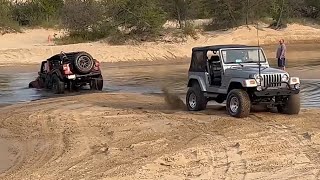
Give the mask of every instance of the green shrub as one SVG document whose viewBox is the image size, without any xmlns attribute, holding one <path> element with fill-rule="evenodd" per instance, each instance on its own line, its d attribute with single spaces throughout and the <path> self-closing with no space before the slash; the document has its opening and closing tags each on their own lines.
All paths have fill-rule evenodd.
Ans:
<svg viewBox="0 0 320 180">
<path fill-rule="evenodd" d="M 92 32 L 86 31 L 79 31 L 75 32 L 70 32 L 68 35 L 54 40 L 56 44 L 62 45 L 63 44 L 72 44 L 88 42 L 96 41 L 106 37 L 108 34 L 107 32 L 93 31 Z"/>
<path fill-rule="evenodd" d="M 18 22 L 20 26 L 43 26 L 54 27 L 55 23 L 59 22 L 61 8 L 62 8 L 64 4 L 63 0 L 32 0 L 34 1 L 29 1 L 23 2 L 23 1 L 12 4 L 13 8 L 12 9 L 12 15 L 14 20 Z"/>
<path fill-rule="evenodd" d="M 193 24 L 191 23 L 186 23 L 184 27 L 182 28 L 184 36 L 185 35 L 190 36 L 194 39 L 195 39 L 199 38 L 197 37 L 197 33 L 195 28 Z"/>
<path fill-rule="evenodd" d="M 13 20 L 12 15 L 12 10 L 13 8 L 11 3 L 7 0 L 0 0 L 0 34 L 2 34 L 14 32 L 20 32 L 20 28 L 17 22 Z"/>
<path fill-rule="evenodd" d="M 151 0 L 147 1 L 143 0 L 121 0 L 123 1 L 118 0 L 112 4 L 109 12 L 115 24 L 116 24 L 128 29 L 132 29 L 131 34 L 146 36 L 146 35 L 151 37 L 154 35 L 158 34 L 166 20 L 166 15 L 163 9 L 159 8 L 160 6 L 158 0 Z"/>
</svg>

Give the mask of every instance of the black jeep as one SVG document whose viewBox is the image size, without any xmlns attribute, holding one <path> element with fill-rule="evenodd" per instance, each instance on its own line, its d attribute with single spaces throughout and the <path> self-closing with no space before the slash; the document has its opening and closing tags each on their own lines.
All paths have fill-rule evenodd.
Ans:
<svg viewBox="0 0 320 180">
<path fill-rule="evenodd" d="M 64 93 L 65 89 L 73 90 L 77 89 L 82 86 L 89 85 L 92 90 L 102 90 L 103 86 L 103 78 L 101 74 L 100 63 L 95 59 L 87 52 L 71 52 L 67 53 L 61 52 L 42 62 L 38 78 L 34 81 L 30 82 L 29 88 L 44 88 L 52 90 L 55 94 L 60 94 Z"/>
</svg>

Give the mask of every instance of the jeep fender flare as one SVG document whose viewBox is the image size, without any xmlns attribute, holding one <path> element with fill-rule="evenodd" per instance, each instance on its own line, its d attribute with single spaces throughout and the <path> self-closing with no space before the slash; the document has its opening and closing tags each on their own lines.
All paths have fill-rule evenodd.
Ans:
<svg viewBox="0 0 320 180">
<path fill-rule="evenodd" d="M 233 78 L 229 81 L 227 89 L 229 90 L 227 91 L 228 93 L 233 89 L 241 89 L 245 87 L 244 82 L 243 84 L 244 79 L 240 78 Z"/>
<path fill-rule="evenodd" d="M 205 91 L 203 92 L 207 91 L 205 83 L 203 79 L 198 76 L 194 75 L 192 75 L 189 77 L 188 86 L 189 87 L 191 87 L 195 82 L 198 83 L 202 91 Z"/>
<path fill-rule="evenodd" d="M 237 89 L 252 88 L 256 88 L 258 86 L 255 80 L 253 79 L 247 78 L 249 79 L 238 78 L 234 78 L 230 80 L 228 86 L 228 92 L 232 90 L 233 89 Z M 253 83 L 251 82 L 254 81 Z"/>
</svg>

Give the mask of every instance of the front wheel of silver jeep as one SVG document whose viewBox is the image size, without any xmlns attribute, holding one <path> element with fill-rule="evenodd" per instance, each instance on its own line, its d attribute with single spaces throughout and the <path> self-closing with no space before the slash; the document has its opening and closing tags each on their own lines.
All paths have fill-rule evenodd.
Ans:
<svg viewBox="0 0 320 180">
<path fill-rule="evenodd" d="M 187 93 L 186 100 L 187 107 L 189 111 L 200 111 L 206 109 L 207 104 L 207 100 L 204 95 L 199 86 L 200 85 L 196 85 L 194 86 L 189 88 Z"/>
<path fill-rule="evenodd" d="M 277 108 L 279 113 L 287 114 L 290 115 L 294 115 L 299 114 L 300 110 L 300 94 L 296 94 L 289 96 L 286 100 L 285 98 L 285 103 L 282 105 L 278 105 Z"/>
<path fill-rule="evenodd" d="M 226 107 L 227 111 L 231 116 L 239 118 L 243 118 L 249 116 L 250 111 L 251 107 L 251 102 L 249 96 L 247 92 L 241 89 L 235 89 L 230 91 L 227 98 L 227 102 Z"/>
</svg>

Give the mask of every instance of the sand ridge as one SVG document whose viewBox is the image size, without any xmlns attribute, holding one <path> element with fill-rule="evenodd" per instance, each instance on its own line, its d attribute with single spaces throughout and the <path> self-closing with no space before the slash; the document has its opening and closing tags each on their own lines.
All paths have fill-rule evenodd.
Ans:
<svg viewBox="0 0 320 180">
<path fill-rule="evenodd" d="M 190 57 L 192 47 L 199 46 L 221 44 L 231 44 L 231 43 L 255 45 L 257 44 L 257 32 L 255 26 L 243 26 L 241 27 L 225 31 L 218 31 L 201 33 L 197 40 L 190 38 L 188 38 L 186 42 L 181 43 L 167 42 L 148 42 L 137 45 L 125 45 L 113 46 L 100 42 L 85 43 L 69 45 L 62 45 L 56 46 L 48 42 L 48 36 L 55 33 L 59 36 L 63 35 L 64 32 L 53 30 L 38 29 L 28 30 L 20 34 L 7 34 L 0 36 L 0 64 L 21 64 L 38 63 L 42 60 L 47 58 L 53 54 L 59 53 L 62 51 L 86 51 L 92 54 L 97 59 L 103 62 L 134 61 L 146 60 L 151 61 L 162 59 L 170 60 L 178 58 Z M 260 29 L 259 34 L 261 44 L 272 44 L 276 47 L 278 39 L 285 38 L 287 43 L 299 41 L 310 41 L 315 42 L 320 40 L 320 29 L 312 27 L 295 24 L 291 24 L 286 28 L 279 31 L 264 27 L 258 28 Z M 274 54 L 274 49 L 267 53 L 273 58 Z M 296 54 L 292 55 L 288 54 L 289 57 L 296 58 Z"/>
</svg>

